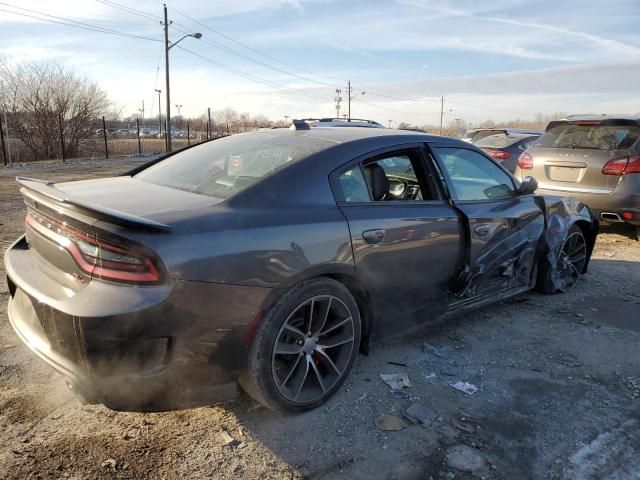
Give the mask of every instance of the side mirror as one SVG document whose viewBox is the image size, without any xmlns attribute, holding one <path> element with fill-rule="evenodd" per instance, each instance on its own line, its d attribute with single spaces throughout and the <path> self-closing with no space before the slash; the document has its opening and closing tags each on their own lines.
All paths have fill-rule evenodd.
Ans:
<svg viewBox="0 0 640 480">
<path fill-rule="evenodd" d="M 524 195 L 533 194 L 537 190 L 538 186 L 536 179 L 530 176 L 524 177 L 517 190 L 518 195 Z"/>
</svg>

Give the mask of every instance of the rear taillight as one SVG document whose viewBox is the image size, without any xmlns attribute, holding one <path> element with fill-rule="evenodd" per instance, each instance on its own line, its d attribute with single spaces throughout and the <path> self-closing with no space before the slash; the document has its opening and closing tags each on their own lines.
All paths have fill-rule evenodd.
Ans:
<svg viewBox="0 0 640 480">
<path fill-rule="evenodd" d="M 94 237 L 74 228 L 33 211 L 29 211 L 26 220 L 27 225 L 43 236 L 53 241 L 69 252 L 80 269 L 89 275 L 104 279 L 136 283 L 151 283 L 158 282 L 160 278 L 159 272 L 154 263 L 150 258 L 138 252 Z"/>
<path fill-rule="evenodd" d="M 533 169 L 533 158 L 529 153 L 525 152 L 524 152 L 519 156 L 518 161 L 518 167 L 521 169 L 525 170 L 529 170 Z"/>
<path fill-rule="evenodd" d="M 499 160 L 505 160 L 509 159 L 511 155 L 509 152 L 498 150 L 494 150 L 489 152 L 489 155 L 493 158 Z"/>
<path fill-rule="evenodd" d="M 606 175 L 623 175 L 631 173 L 640 173 L 640 156 L 635 156 L 633 157 L 623 157 L 612 159 L 606 163 L 601 172 Z"/>
</svg>

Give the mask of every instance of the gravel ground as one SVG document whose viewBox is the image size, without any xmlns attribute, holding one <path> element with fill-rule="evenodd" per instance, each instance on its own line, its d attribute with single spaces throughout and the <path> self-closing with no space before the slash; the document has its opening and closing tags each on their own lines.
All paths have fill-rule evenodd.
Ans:
<svg viewBox="0 0 640 480">
<path fill-rule="evenodd" d="M 299 416 L 281 416 L 266 410 L 244 395 L 227 404 L 176 412 L 149 414 L 117 413 L 100 406 L 82 405 L 65 387 L 61 377 L 27 351 L 14 334 L 5 314 L 9 294 L 3 281 L 0 292 L 0 478 L 136 478 L 357 479 L 585 479 L 640 479 L 640 246 L 625 231 L 610 230 L 600 235 L 589 273 L 571 293 L 548 297 L 530 293 L 466 314 L 441 326 L 390 342 L 374 344 L 371 355 L 359 357 L 344 388 L 324 406 Z M 3 250 L 23 232 L 24 208 L 12 176 L 21 175 L 58 181 L 112 175 L 144 161 L 139 159 L 74 162 L 63 165 L 50 162 L 0 169 L 0 245 Z M 427 426 L 409 425 L 399 431 L 380 431 L 373 421 L 382 414 L 399 415 L 414 402 L 427 407 L 432 418 Z M 412 383 L 406 399 L 395 398 L 378 375 L 385 373 L 406 373 Z M 470 395 L 449 386 L 458 381 L 473 383 L 479 390 Z"/>
</svg>

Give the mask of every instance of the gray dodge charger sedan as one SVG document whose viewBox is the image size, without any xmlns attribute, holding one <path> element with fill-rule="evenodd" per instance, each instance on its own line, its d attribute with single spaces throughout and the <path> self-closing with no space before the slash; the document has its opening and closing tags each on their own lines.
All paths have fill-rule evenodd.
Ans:
<svg viewBox="0 0 640 480">
<path fill-rule="evenodd" d="M 191 407 L 228 399 L 236 393 L 238 381 L 250 395 L 276 411 L 297 411 L 312 408 L 327 400 L 345 380 L 359 351 L 367 354 L 370 342 L 538 287 L 545 294 L 571 289 L 587 269 L 599 225 L 588 207 L 573 198 L 535 195 L 536 181 L 528 176 L 520 183 L 500 165 L 470 143 L 421 133 L 367 128 L 312 128 L 298 121 L 291 129 L 274 129 L 231 136 L 184 149 L 118 177 L 54 184 L 18 177 L 27 208 L 26 232 L 4 255 L 10 293 L 9 318 L 18 336 L 41 358 L 66 377 L 70 387 L 88 402 L 100 402 L 113 409 L 149 411 Z"/>
</svg>

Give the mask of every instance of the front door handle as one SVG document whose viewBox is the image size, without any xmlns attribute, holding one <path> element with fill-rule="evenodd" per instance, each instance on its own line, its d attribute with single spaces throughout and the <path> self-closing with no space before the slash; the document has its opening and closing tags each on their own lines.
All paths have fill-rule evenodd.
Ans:
<svg viewBox="0 0 640 480">
<path fill-rule="evenodd" d="M 384 238 L 385 234 L 385 229 L 371 229 L 362 232 L 362 236 L 365 241 L 370 244 L 377 244 L 381 242 Z"/>
<path fill-rule="evenodd" d="M 490 225 L 485 223 L 486 224 L 480 224 L 476 225 L 473 229 L 474 233 L 477 238 L 484 239 L 488 237 L 490 233 L 491 229 L 490 230 Z"/>
</svg>

